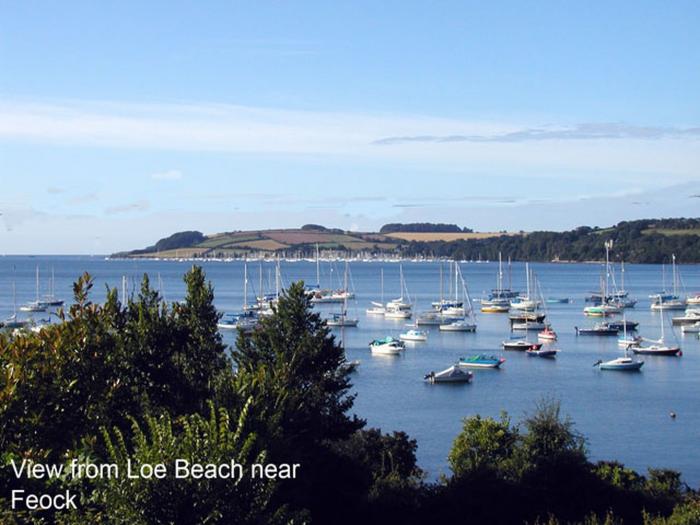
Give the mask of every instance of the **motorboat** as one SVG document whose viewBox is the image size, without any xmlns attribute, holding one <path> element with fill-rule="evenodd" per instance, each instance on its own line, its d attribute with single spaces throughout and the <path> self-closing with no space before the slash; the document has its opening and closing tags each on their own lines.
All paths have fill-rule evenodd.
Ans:
<svg viewBox="0 0 700 525">
<path fill-rule="evenodd" d="M 462 332 L 476 332 L 476 324 L 470 323 L 464 319 L 457 319 L 439 325 L 439 331 Z"/>
<path fill-rule="evenodd" d="M 624 357 L 620 357 L 613 360 L 604 362 L 605 361 L 600 360 L 593 365 L 598 366 L 600 370 L 629 371 L 637 371 L 641 369 L 645 361 L 638 361 L 626 356 Z"/>
<path fill-rule="evenodd" d="M 369 343 L 369 348 L 373 354 L 382 355 L 399 355 L 405 348 L 404 343 L 389 336 L 382 339 L 376 339 Z"/>
<path fill-rule="evenodd" d="M 472 381 L 473 377 L 473 373 L 467 370 L 463 370 L 459 365 L 453 365 L 452 366 L 440 372 L 431 372 L 425 375 L 424 379 L 431 383 L 468 383 Z"/>
<path fill-rule="evenodd" d="M 509 304 L 501 305 L 503 304 L 485 304 L 482 301 L 480 311 L 484 313 L 505 313 L 509 312 L 510 308 Z"/>
<path fill-rule="evenodd" d="M 399 335 L 399 339 L 403 341 L 420 342 L 427 341 L 428 335 L 426 331 L 414 329 L 411 329 L 406 332 Z"/>
<path fill-rule="evenodd" d="M 379 316 L 384 316 L 386 312 L 386 307 L 381 303 L 375 302 L 371 302 L 372 306 L 366 310 L 366 315 Z"/>
<path fill-rule="evenodd" d="M 510 350 L 525 351 L 531 349 L 539 350 L 543 345 L 542 343 L 535 343 L 528 341 L 524 339 L 504 341 L 503 340 L 502 345 L 505 350 Z"/>
<path fill-rule="evenodd" d="M 673 325 L 679 325 L 694 324 L 700 321 L 700 308 L 688 308 L 683 316 L 673 317 L 672 322 Z"/>
<path fill-rule="evenodd" d="M 690 325 L 683 325 L 681 328 L 682 333 L 700 333 L 700 321 L 698 321 Z"/>
<path fill-rule="evenodd" d="M 506 361 L 505 358 L 494 356 L 493 355 L 489 356 L 484 354 L 478 354 L 464 358 L 459 358 L 458 365 L 462 367 L 473 368 L 498 368 Z"/>
<path fill-rule="evenodd" d="M 327 326 L 334 327 L 357 327 L 359 320 L 356 318 L 352 318 L 348 317 L 346 313 L 335 313 L 328 319 L 326 321 Z"/>
<path fill-rule="evenodd" d="M 533 331 L 542 330 L 546 329 L 547 325 L 542 322 L 538 322 L 526 321 L 524 322 L 515 322 L 511 324 L 512 330 L 516 330 Z"/>
<path fill-rule="evenodd" d="M 556 356 L 559 351 L 558 349 L 552 349 L 548 348 L 544 349 L 538 349 L 530 348 L 525 351 L 527 355 L 535 357 L 552 358 L 556 357 Z"/>
<path fill-rule="evenodd" d="M 700 305 L 700 293 L 697 293 L 693 295 L 688 297 L 687 297 L 686 301 L 688 305 Z"/>
<path fill-rule="evenodd" d="M 538 301 L 531 299 L 527 297 L 517 297 L 512 299 L 510 303 L 510 308 L 514 310 L 534 311 L 537 307 L 539 305 Z"/>
<path fill-rule="evenodd" d="M 360 360 L 355 360 L 351 361 L 346 361 L 340 364 L 339 367 L 340 370 L 346 373 L 351 373 L 355 371 L 360 364 Z"/>
<path fill-rule="evenodd" d="M 237 330 L 239 329 L 245 332 L 249 332 L 255 329 L 259 322 L 258 316 L 252 311 L 246 311 L 242 313 L 232 313 L 226 314 L 221 318 L 217 324 L 217 328 L 220 330 Z"/>
<path fill-rule="evenodd" d="M 606 323 L 608 327 L 622 331 L 636 331 L 638 327 L 639 323 L 634 321 L 624 320 L 622 321 L 611 321 Z"/>
<path fill-rule="evenodd" d="M 585 307 L 583 311 L 585 316 L 603 317 L 618 314 L 621 312 L 621 308 L 617 305 L 610 303 L 604 303 L 599 305 L 589 306 Z"/>
<path fill-rule="evenodd" d="M 40 312 L 45 312 L 47 308 L 45 304 L 40 301 L 31 301 L 19 307 L 20 311 L 33 313 Z"/>
<path fill-rule="evenodd" d="M 425 312 L 419 315 L 416 320 L 416 325 L 423 326 L 438 326 L 444 323 L 444 320 L 441 315 L 436 312 Z"/>
<path fill-rule="evenodd" d="M 557 334 L 550 326 L 546 326 L 542 331 L 538 333 L 538 339 L 539 339 L 547 341 L 553 341 L 557 340 Z"/>
<path fill-rule="evenodd" d="M 386 305 L 384 317 L 388 319 L 409 319 L 412 315 L 412 310 L 411 312 L 412 305 L 408 303 L 403 302 L 403 298 L 401 298 L 390 301 Z"/>
<path fill-rule="evenodd" d="M 511 323 L 524 322 L 538 322 L 540 323 L 544 321 L 546 314 L 537 312 L 519 312 L 517 313 L 513 313 L 509 315 L 509 319 Z"/>
<path fill-rule="evenodd" d="M 584 335 L 607 336 L 614 336 L 618 335 L 619 331 L 618 329 L 609 327 L 606 323 L 596 323 L 593 327 L 589 328 L 583 328 L 575 327 L 576 335 Z"/>
</svg>

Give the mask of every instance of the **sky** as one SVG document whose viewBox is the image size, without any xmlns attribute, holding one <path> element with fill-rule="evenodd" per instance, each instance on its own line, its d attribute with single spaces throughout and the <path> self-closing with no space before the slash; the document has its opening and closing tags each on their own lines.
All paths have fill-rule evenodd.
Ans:
<svg viewBox="0 0 700 525">
<path fill-rule="evenodd" d="M 353 230 L 375 230 L 387 222 L 449 222 L 480 230 L 563 230 L 582 225 L 604 226 L 627 219 L 700 215 L 700 1 L 485 2 L 469 1 L 244 2 L 45 2 L 0 0 L 0 254 L 103 254 L 146 246 L 176 231 L 197 229 L 205 233 L 319 224 Z"/>
</svg>

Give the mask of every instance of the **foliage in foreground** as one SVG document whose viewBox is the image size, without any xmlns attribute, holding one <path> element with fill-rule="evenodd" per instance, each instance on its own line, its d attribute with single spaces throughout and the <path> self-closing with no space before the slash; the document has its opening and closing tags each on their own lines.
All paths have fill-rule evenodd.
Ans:
<svg viewBox="0 0 700 525">
<path fill-rule="evenodd" d="M 347 373 L 343 370 L 344 354 L 319 316 L 313 312 L 302 283 L 293 284 L 281 298 L 274 315 L 264 320 L 254 333 L 240 336 L 230 359 L 215 326 L 219 317 L 213 304 L 213 290 L 196 266 L 185 277 L 188 293 L 183 303 L 165 304 L 145 277 L 139 294 L 121 302 L 113 289 L 102 306 L 90 302 L 91 277 L 84 275 L 75 285 L 75 302 L 61 322 L 36 334 L 0 335 L 0 523 L 118 524 L 273 523 L 431 523 L 439 521 L 485 523 L 640 523 L 664 525 L 699 523 L 700 504 L 675 471 L 651 470 L 645 477 L 616 462 L 589 462 L 584 439 L 554 401 L 545 400 L 518 426 L 505 413 L 498 419 L 475 416 L 467 419 L 448 456 L 453 476 L 428 484 L 416 463 L 416 442 L 404 433 L 382 434 L 351 414 L 353 402 Z M 26 458 L 56 463 L 77 459 L 116 464 L 171 463 L 176 459 L 217 464 L 236 462 L 245 474 L 237 479 L 95 479 L 15 480 L 10 471 L 9 460 Z M 68 488 L 80 495 L 80 508 L 71 512 L 9 512 L 6 496 L 12 487 L 54 494 Z M 249 473 L 255 463 L 299 463 L 302 467 L 297 479 L 252 479 Z"/>
</svg>

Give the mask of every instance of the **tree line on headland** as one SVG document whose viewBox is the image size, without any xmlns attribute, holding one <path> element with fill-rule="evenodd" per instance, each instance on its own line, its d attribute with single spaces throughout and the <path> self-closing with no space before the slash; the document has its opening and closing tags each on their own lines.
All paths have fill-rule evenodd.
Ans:
<svg viewBox="0 0 700 525">
<path fill-rule="evenodd" d="M 333 256 L 351 255 L 360 250 L 366 255 L 457 259 L 462 260 L 496 260 L 499 253 L 516 261 L 566 261 L 579 262 L 604 260 L 604 242 L 612 239 L 615 245 L 614 258 L 632 263 L 658 263 L 669 262 L 672 254 L 676 255 L 677 261 L 685 263 L 700 263 L 700 219 L 679 218 L 625 221 L 608 228 L 589 227 L 584 226 L 565 232 L 543 231 L 509 233 L 503 232 L 481 235 L 453 224 L 432 223 L 386 224 L 376 233 L 356 233 L 309 223 L 298 230 L 283 230 L 247 232 L 234 232 L 209 238 L 197 231 L 179 232 L 160 240 L 154 245 L 144 249 L 113 255 L 117 257 L 148 256 L 152 254 L 162 256 L 180 256 L 178 249 L 195 249 L 199 257 L 241 257 L 247 253 L 300 257 L 314 257 L 318 246 L 323 256 L 329 252 Z M 261 251 L 260 244 L 267 236 L 275 237 L 272 246 Z M 465 238 L 451 239 L 440 238 L 452 234 L 464 234 Z M 286 236 L 291 240 L 280 247 L 279 239 Z M 421 234 L 419 238 L 411 238 L 411 233 Z M 221 244 L 217 246 L 217 238 L 222 238 Z"/>
<path fill-rule="evenodd" d="M 313 312 L 302 282 L 292 284 L 283 294 L 272 316 L 265 318 L 253 333 L 239 333 L 235 348 L 226 348 L 217 329 L 218 314 L 214 306 L 214 293 L 201 268 L 193 267 L 184 277 L 187 289 L 184 301 L 166 304 L 145 275 L 139 292 L 126 299 L 110 288 L 102 305 L 89 300 L 93 279 L 85 273 L 74 285 L 74 304 L 60 314 L 61 320 L 37 332 L 0 333 L 0 521 L 4 524 L 128 524 L 405 523 L 604 523 L 687 524 L 700 522 L 699 495 L 682 483 L 679 472 L 653 468 L 644 476 L 615 461 L 590 462 L 585 441 L 554 400 L 544 400 L 520 424 L 514 424 L 505 413 L 498 419 L 469 416 L 448 454 L 451 475 L 430 482 L 416 463 L 416 442 L 402 432 L 382 433 L 352 413 L 351 379 L 344 365 L 344 353 L 319 315 Z M 14 476 L 9 463 L 27 458 L 39 463 L 66 464 L 73 459 L 122 466 L 186 459 L 191 462 L 220 464 L 235 461 L 249 475 L 253 464 L 301 464 L 297 479 L 241 477 L 237 480 L 215 478 L 203 479 L 27 478 Z M 16 489 L 53 494 L 69 489 L 80 496 L 76 510 L 10 510 L 9 494 Z"/>
<path fill-rule="evenodd" d="M 520 261 L 604 261 L 605 253 L 604 244 L 606 240 L 613 240 L 615 248 L 614 258 L 633 263 L 658 263 L 669 262 L 673 253 L 679 262 L 690 263 L 700 262 L 700 219 L 664 219 L 622 222 L 613 227 L 604 229 L 587 227 L 580 227 L 574 230 L 563 232 L 541 231 L 531 232 L 525 235 L 513 235 L 445 242 L 426 242 L 414 241 L 400 248 L 407 257 L 426 256 L 454 258 L 462 260 L 497 259 L 499 253 Z"/>
</svg>

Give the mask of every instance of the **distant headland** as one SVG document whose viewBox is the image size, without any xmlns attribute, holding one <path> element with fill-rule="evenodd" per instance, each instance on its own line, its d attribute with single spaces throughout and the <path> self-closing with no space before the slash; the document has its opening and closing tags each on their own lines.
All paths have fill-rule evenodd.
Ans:
<svg viewBox="0 0 700 525">
<path fill-rule="evenodd" d="M 236 230 L 208 235 L 198 231 L 186 231 L 175 233 L 146 248 L 112 254 L 111 258 L 229 258 L 282 256 L 304 258 L 313 257 L 318 252 L 325 257 L 348 257 L 451 258 L 463 260 L 496 260 L 499 253 L 514 260 L 577 262 L 601 260 L 604 256 L 604 240 L 614 240 L 614 258 L 633 263 L 661 263 L 670 261 L 672 253 L 680 263 L 700 263 L 700 218 L 665 218 L 625 221 L 606 228 L 582 226 L 569 231 L 497 232 L 479 232 L 454 224 L 432 223 L 393 223 L 384 225 L 378 232 L 355 232 L 308 223 L 300 228 L 241 231 Z"/>
</svg>

